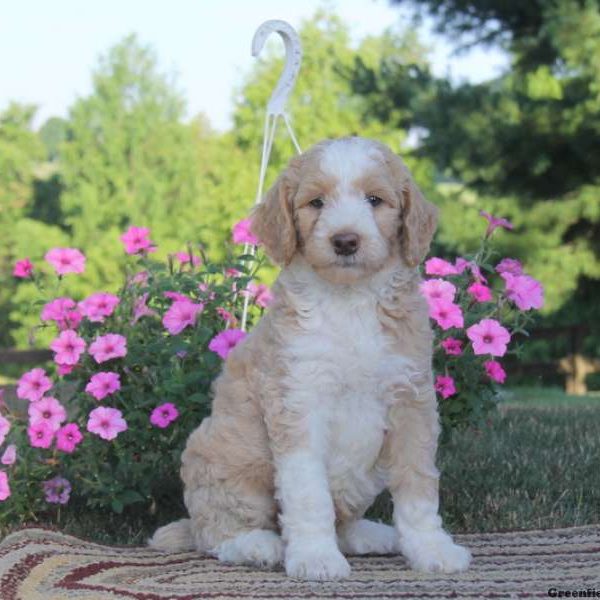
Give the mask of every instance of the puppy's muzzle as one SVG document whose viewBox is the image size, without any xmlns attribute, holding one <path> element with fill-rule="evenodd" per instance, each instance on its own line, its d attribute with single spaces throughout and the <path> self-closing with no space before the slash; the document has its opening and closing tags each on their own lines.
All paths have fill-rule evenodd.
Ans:
<svg viewBox="0 0 600 600">
<path fill-rule="evenodd" d="M 360 244 L 360 239 L 358 235 L 354 233 L 342 233 L 332 236 L 330 239 L 336 254 L 343 256 L 349 256 L 356 253 Z"/>
</svg>

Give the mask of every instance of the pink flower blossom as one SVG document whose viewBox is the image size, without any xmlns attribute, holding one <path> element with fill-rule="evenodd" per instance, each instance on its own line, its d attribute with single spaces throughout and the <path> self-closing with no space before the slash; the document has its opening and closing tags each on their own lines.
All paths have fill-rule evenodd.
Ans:
<svg viewBox="0 0 600 600">
<path fill-rule="evenodd" d="M 5 471 L 0 471 L 0 501 L 5 501 L 11 494 L 9 483 L 8 476 Z"/>
<path fill-rule="evenodd" d="M 464 272 L 466 268 L 470 266 L 471 262 L 461 257 L 459 257 L 455 259 L 454 265 L 454 269 L 455 269 L 457 274 L 461 274 Z"/>
<path fill-rule="evenodd" d="M 4 465 L 10 466 L 16 462 L 17 454 L 17 449 L 15 444 L 9 444 L 6 448 L 1 458 L 0 457 L 0 462 Z"/>
<path fill-rule="evenodd" d="M 507 345 L 510 342 L 511 336 L 507 329 L 502 326 L 497 320 L 486 318 L 477 323 L 467 329 L 467 335 L 472 343 L 475 355 L 488 354 L 495 356 L 502 356 L 506 353 Z"/>
<path fill-rule="evenodd" d="M 81 355 L 85 350 L 86 345 L 84 340 L 73 330 L 66 330 L 61 332 L 59 336 L 52 341 L 50 347 L 55 353 L 54 361 L 58 364 L 73 365 L 77 364 Z"/>
<path fill-rule="evenodd" d="M 17 261 L 14 266 L 13 271 L 13 276 L 19 278 L 28 278 L 32 276 L 33 272 L 33 265 L 30 261 L 28 257 Z"/>
<path fill-rule="evenodd" d="M 4 416 L 0 415 L 0 445 L 2 445 L 10 429 L 10 422 Z"/>
<path fill-rule="evenodd" d="M 192 299 L 190 297 L 178 292 L 172 291 L 165 291 L 164 293 L 163 291 L 163 296 L 174 301 L 187 302 L 192 302 Z"/>
<path fill-rule="evenodd" d="M 124 245 L 126 254 L 136 254 L 142 252 L 151 252 L 156 249 L 149 237 L 150 232 L 148 228 L 142 228 L 134 226 L 131 226 L 125 233 L 120 236 L 120 238 Z"/>
<path fill-rule="evenodd" d="M 44 448 L 49 448 L 52 442 L 54 436 L 54 432 L 51 426 L 44 420 L 34 424 L 29 424 L 27 431 L 31 447 Z"/>
<path fill-rule="evenodd" d="M 436 275 L 441 276 L 454 275 L 458 273 L 456 267 L 447 261 L 438 257 L 434 257 L 429 259 L 425 263 L 425 271 L 427 275 Z"/>
<path fill-rule="evenodd" d="M 234 278 L 238 278 L 244 275 L 245 274 L 241 271 L 237 269 L 233 268 L 227 268 L 225 271 L 225 275 L 228 277 Z"/>
<path fill-rule="evenodd" d="M 89 417 L 87 424 L 87 430 L 92 433 L 96 434 L 103 439 L 111 441 L 116 438 L 118 434 L 128 429 L 127 423 L 123 418 L 120 410 L 113 408 L 109 408 L 101 406 L 91 411 Z"/>
<path fill-rule="evenodd" d="M 164 403 L 153 410 L 150 416 L 150 421 L 152 425 L 161 428 L 165 428 L 179 417 L 179 412 L 173 403 Z"/>
<path fill-rule="evenodd" d="M 184 329 L 189 326 L 195 326 L 197 315 L 203 310 L 204 306 L 202 303 L 194 303 L 189 300 L 186 301 L 176 300 L 164 315 L 162 322 L 165 328 L 173 335 L 179 334 Z"/>
<path fill-rule="evenodd" d="M 99 336 L 89 347 L 89 352 L 98 364 L 105 362 L 114 358 L 118 358 L 126 356 L 127 352 L 127 341 L 125 337 L 119 334 L 110 334 L 110 333 L 103 336 Z"/>
<path fill-rule="evenodd" d="M 42 483 L 46 501 L 50 503 L 67 504 L 70 498 L 71 486 L 68 480 L 61 477 L 55 477 Z"/>
<path fill-rule="evenodd" d="M 71 365 L 59 364 L 57 366 L 57 372 L 60 378 L 71 373 L 75 367 L 75 365 Z"/>
<path fill-rule="evenodd" d="M 499 383 L 504 383 L 506 378 L 506 372 L 498 361 L 493 360 L 489 360 L 484 362 L 484 366 L 486 373 L 490 379 Z"/>
<path fill-rule="evenodd" d="M 507 272 L 513 275 L 523 275 L 523 269 L 521 263 L 516 259 L 508 258 L 504 258 L 497 264 L 495 268 L 496 272 L 501 274 Z"/>
<path fill-rule="evenodd" d="M 463 342 L 460 340 L 452 337 L 448 337 L 441 342 L 441 344 L 444 349 L 446 354 L 449 355 L 458 356 L 462 354 L 462 348 Z"/>
<path fill-rule="evenodd" d="M 35 368 L 22 375 L 18 382 L 17 393 L 17 397 L 21 399 L 26 399 L 32 402 L 38 401 L 46 392 L 52 388 L 52 382 L 47 376 L 45 371 L 40 368 Z"/>
<path fill-rule="evenodd" d="M 233 314 L 222 307 L 217 307 L 216 310 L 217 314 L 223 318 L 227 323 L 233 326 L 237 325 L 237 320 Z"/>
<path fill-rule="evenodd" d="M 77 446 L 82 441 L 83 436 L 77 424 L 73 423 L 68 423 L 56 432 L 56 448 L 59 450 L 69 454 L 73 452 Z"/>
<path fill-rule="evenodd" d="M 453 284 L 442 279 L 430 279 L 422 282 L 420 285 L 420 290 L 427 300 L 430 303 L 437 300 L 444 300 L 448 302 L 453 302 L 456 294 L 456 288 Z"/>
<path fill-rule="evenodd" d="M 511 222 L 504 218 L 495 217 L 489 213 L 485 211 L 481 210 L 479 214 L 485 218 L 488 222 L 488 226 L 485 235 L 486 238 L 490 236 L 497 227 L 502 227 L 508 230 L 512 230 L 514 228 Z"/>
<path fill-rule="evenodd" d="M 70 298 L 62 297 L 64 298 L 58 298 L 44 305 L 41 314 L 42 321 L 54 321 L 61 330 L 70 329 L 76 329 L 81 321 L 82 315 L 75 309 L 76 305 L 75 301 Z"/>
<path fill-rule="evenodd" d="M 247 295 L 255 300 L 256 304 L 262 308 L 266 308 L 271 305 L 273 299 L 273 295 L 268 286 L 261 284 L 258 285 L 252 282 L 250 282 L 247 287 L 242 294 Z"/>
<path fill-rule="evenodd" d="M 119 374 L 111 371 L 99 372 L 92 376 L 85 389 L 86 392 L 91 395 L 97 400 L 101 400 L 117 391 L 121 389 L 120 378 Z"/>
<path fill-rule="evenodd" d="M 60 427 L 61 423 L 66 420 L 66 411 L 62 404 L 55 398 L 48 396 L 36 402 L 30 403 L 28 411 L 30 425 L 36 425 L 40 423 L 45 423 L 51 428 L 52 432 L 56 432 Z"/>
<path fill-rule="evenodd" d="M 200 257 L 192 254 L 190 259 L 190 252 L 178 252 L 174 254 L 174 255 L 177 260 L 183 265 L 189 263 L 190 263 L 194 266 L 200 265 L 202 261 Z"/>
<path fill-rule="evenodd" d="M 218 354 L 222 359 L 226 359 L 229 354 L 233 349 L 236 346 L 246 337 L 246 333 L 238 329 L 231 328 L 233 329 L 228 329 L 216 335 L 210 342 L 208 346 L 210 350 Z"/>
<path fill-rule="evenodd" d="M 429 316 L 444 330 L 454 327 L 460 328 L 464 326 L 464 320 L 462 311 L 459 305 L 456 304 L 443 299 L 430 301 L 429 308 Z"/>
<path fill-rule="evenodd" d="M 53 266 L 57 274 L 61 276 L 70 273 L 74 273 L 78 274 L 84 272 L 86 259 L 83 253 L 76 249 L 70 248 L 54 248 L 47 252 L 44 259 Z"/>
<path fill-rule="evenodd" d="M 467 288 L 467 292 L 471 295 L 473 299 L 480 303 L 487 302 L 491 301 L 493 299 L 491 289 L 484 284 L 479 282 L 475 282 Z"/>
<path fill-rule="evenodd" d="M 435 390 L 445 399 L 457 393 L 454 380 L 451 376 L 445 376 L 437 375 L 435 382 Z"/>
<path fill-rule="evenodd" d="M 102 292 L 98 292 L 89 296 L 78 304 L 79 311 L 92 322 L 104 322 L 105 318 L 111 315 L 120 301 L 118 297 L 112 294 Z"/>
<path fill-rule="evenodd" d="M 153 316 L 157 317 L 158 315 L 155 311 L 149 308 L 146 303 L 147 303 L 148 293 L 144 293 L 144 294 L 137 298 L 134 303 L 132 324 L 135 324 L 140 319 L 145 316 Z"/>
<path fill-rule="evenodd" d="M 149 275 L 148 271 L 140 271 L 133 276 L 130 280 L 130 284 L 133 284 L 141 286 L 146 286 L 148 283 Z"/>
<path fill-rule="evenodd" d="M 252 245 L 259 245 L 260 242 L 256 236 L 251 231 L 251 219 L 247 218 L 241 220 L 233 226 L 232 233 L 233 243 L 240 244 L 246 243 Z"/>
<path fill-rule="evenodd" d="M 208 300 L 211 301 L 215 299 L 216 295 L 214 291 L 212 291 L 207 283 L 202 282 L 198 284 L 198 288 L 202 293 L 206 294 Z"/>
<path fill-rule="evenodd" d="M 543 288 L 540 282 L 527 275 L 514 275 L 509 272 L 503 272 L 501 275 L 505 282 L 505 293 L 508 298 L 513 301 L 520 310 L 528 310 L 532 308 L 538 309 L 542 307 L 544 303 Z"/>
</svg>

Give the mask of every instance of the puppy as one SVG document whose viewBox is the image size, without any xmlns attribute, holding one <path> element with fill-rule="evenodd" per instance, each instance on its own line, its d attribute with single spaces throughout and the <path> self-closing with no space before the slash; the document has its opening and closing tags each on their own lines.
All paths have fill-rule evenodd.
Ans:
<svg viewBox="0 0 600 600">
<path fill-rule="evenodd" d="M 191 434 L 182 457 L 183 494 L 190 517 L 160 528 L 149 542 L 153 548 L 169 551 L 195 549 L 231 563 L 271 566 L 283 563 L 289 576 L 312 580 L 331 580 L 349 576 L 351 568 L 343 554 L 385 554 L 401 551 L 414 569 L 447 573 L 467 569 L 471 555 L 443 530 L 438 510 L 438 472 L 435 461 L 439 424 L 431 371 L 432 337 L 426 304 L 420 293 L 417 266 L 426 255 L 436 226 L 436 208 L 424 199 L 402 161 L 381 143 L 356 137 L 324 141 L 292 160 L 253 214 L 253 229 L 271 258 L 283 267 L 274 288 L 274 304 L 242 344 L 233 349 L 214 385 L 213 413 Z M 394 527 L 362 519 L 364 514 L 378 494 L 387 486 L 394 500 Z"/>
</svg>

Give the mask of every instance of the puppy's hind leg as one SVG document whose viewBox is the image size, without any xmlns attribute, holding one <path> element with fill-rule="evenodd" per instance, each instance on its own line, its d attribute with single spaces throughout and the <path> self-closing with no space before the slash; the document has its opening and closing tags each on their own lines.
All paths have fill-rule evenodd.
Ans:
<svg viewBox="0 0 600 600">
<path fill-rule="evenodd" d="M 361 519 L 342 524 L 338 529 L 338 542 L 340 550 L 345 554 L 352 555 L 375 554 L 384 555 L 398 553 L 400 552 L 400 541 L 398 532 L 394 527 L 365 519 Z"/>
</svg>

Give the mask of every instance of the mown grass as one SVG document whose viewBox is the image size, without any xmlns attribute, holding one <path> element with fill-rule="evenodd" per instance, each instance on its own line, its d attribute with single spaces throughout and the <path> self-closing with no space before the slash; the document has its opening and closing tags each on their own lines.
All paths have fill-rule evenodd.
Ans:
<svg viewBox="0 0 600 600">
<path fill-rule="evenodd" d="M 506 394 L 498 411 L 483 428 L 457 432 L 441 446 L 438 461 L 442 474 L 440 485 L 442 513 L 446 527 L 453 532 L 483 532 L 538 528 L 564 527 L 600 522 L 600 397 L 569 397 L 558 390 L 522 388 Z M 132 510 L 121 515 L 91 513 L 83 507 L 74 507 L 60 516 L 59 521 L 45 523 L 72 534 L 104 543 L 125 544 L 143 544 L 158 524 L 154 516 L 144 512 Z M 389 520 L 391 513 L 390 497 L 381 497 L 369 513 L 371 517 Z M 177 505 L 181 504 L 178 497 L 174 502 L 174 518 L 179 516 Z"/>
</svg>

